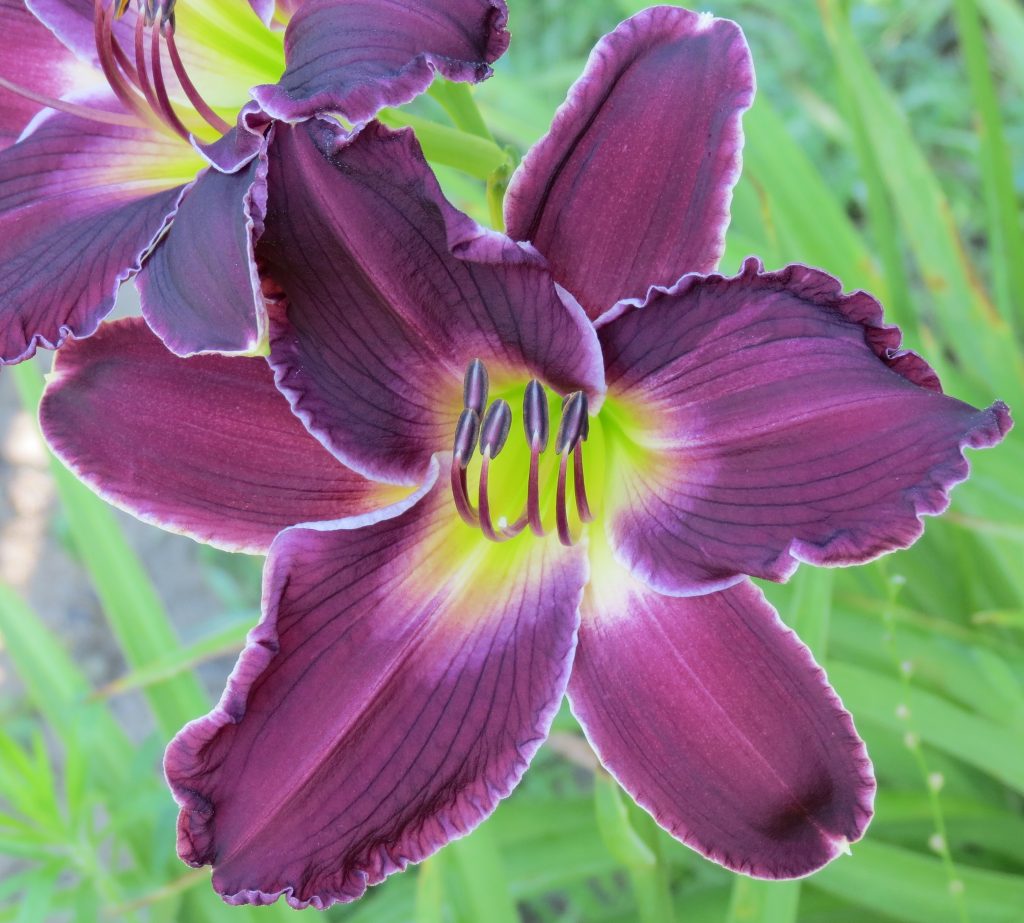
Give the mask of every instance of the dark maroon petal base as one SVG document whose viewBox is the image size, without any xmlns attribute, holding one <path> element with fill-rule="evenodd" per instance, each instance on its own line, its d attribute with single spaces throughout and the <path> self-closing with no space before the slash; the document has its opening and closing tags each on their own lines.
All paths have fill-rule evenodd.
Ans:
<svg viewBox="0 0 1024 923">
<path fill-rule="evenodd" d="M 871 765 L 852 721 L 804 644 L 780 621 L 759 590 L 745 582 L 729 590 L 689 599 L 660 596 L 622 573 L 619 579 L 606 573 L 587 589 L 576 659 L 569 692 L 572 708 L 605 766 L 660 825 L 695 850 L 730 869 L 761 878 L 780 879 L 806 876 L 832 860 L 862 836 L 871 817 L 875 784 Z"/>
</svg>

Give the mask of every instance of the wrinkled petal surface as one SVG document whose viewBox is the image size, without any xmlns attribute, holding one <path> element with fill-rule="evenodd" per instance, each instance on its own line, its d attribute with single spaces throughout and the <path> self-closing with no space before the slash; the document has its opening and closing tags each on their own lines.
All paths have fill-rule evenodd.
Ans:
<svg viewBox="0 0 1024 923">
<path fill-rule="evenodd" d="M 36 344 L 58 347 L 68 335 L 88 336 L 112 307 L 119 283 L 139 270 L 142 258 L 176 210 L 181 191 L 200 162 L 196 154 L 180 142 L 141 126 L 137 128 L 104 124 L 57 112 L 41 123 L 26 140 L 0 153 L 0 289 L 5 293 L 0 306 L 0 361 L 13 361 L 33 354 Z"/>
<path fill-rule="evenodd" d="M 672 7 L 654 7 L 632 17 L 597 43 L 584 73 L 557 114 L 550 132 L 530 151 L 512 179 L 506 200 L 507 231 L 514 239 L 531 241 L 550 261 L 555 278 L 578 298 L 593 319 L 623 298 L 642 298 L 652 284 L 671 285 L 685 273 L 714 271 L 723 251 L 732 189 L 740 173 L 742 138 L 740 116 L 754 98 L 754 74 L 743 32 L 733 22 Z"/>
<path fill-rule="evenodd" d="M 827 566 L 860 563 L 914 542 L 923 531 L 922 516 L 940 514 L 947 506 L 949 489 L 968 475 L 963 449 L 995 445 L 1012 425 L 1006 406 L 999 402 L 982 411 L 942 394 L 933 371 L 915 354 L 899 351 L 900 330 L 882 324 L 881 306 L 865 292 L 844 295 L 836 278 L 799 264 L 766 274 L 752 258 L 737 277 L 691 277 L 667 293 L 656 293 L 644 308 L 632 308 L 600 329 L 611 403 L 620 405 L 622 476 L 608 496 L 609 534 L 620 560 L 662 592 L 684 595 L 733 584 L 743 574 L 784 581 L 801 561 Z"/>
<path fill-rule="evenodd" d="M 443 477 L 390 515 L 284 532 L 271 550 L 265 582 L 265 619 L 254 631 L 216 711 L 186 727 L 168 748 L 164 768 L 181 807 L 178 852 L 189 864 L 214 863 L 213 884 L 229 903 L 265 903 L 284 893 L 294 907 L 355 900 L 369 887 L 476 826 L 515 785 L 548 731 L 568 679 L 587 564 L 581 550 L 538 541 L 491 544 L 456 520 Z"/>
<path fill-rule="evenodd" d="M 266 337 L 266 313 L 253 256 L 253 235 L 259 233 L 265 208 L 267 159 L 263 154 L 238 173 L 224 174 L 211 168 L 204 172 L 184 197 L 170 232 L 163 238 L 139 274 L 138 283 L 143 313 L 154 330 L 174 353 L 185 356 L 201 352 L 245 353 L 254 351 Z"/>
<path fill-rule="evenodd" d="M 263 275 L 282 291 L 280 303 L 271 312 L 271 356 L 279 384 L 309 428 L 347 464 L 373 478 L 408 484 L 420 484 L 434 452 L 450 449 L 462 403 L 462 377 L 474 357 L 485 361 L 494 386 L 537 377 L 561 393 L 584 388 L 598 401 L 604 386 L 597 335 L 577 305 L 565 306 L 537 254 L 493 232 L 485 231 L 446 203 L 410 131 L 392 132 L 373 122 L 351 142 L 323 121 L 293 128 L 278 125 L 271 151 L 268 216 L 258 250 Z"/>
<path fill-rule="evenodd" d="M 42 95 L 57 98 L 79 87 L 90 75 L 90 70 L 28 11 L 23 0 L 0 0 L 0 31 L 6 52 L 0 56 L 0 78 Z M 43 107 L 0 86 L 0 151 L 14 142 L 33 117 Z"/>
<path fill-rule="evenodd" d="M 382 108 L 408 102 L 428 87 L 436 72 L 451 80 L 476 82 L 490 76 L 490 65 L 508 49 L 507 10 L 504 0 L 417 0 L 411 3 L 394 0 L 304 0 L 290 20 L 285 35 L 287 68 L 278 83 L 255 87 L 253 95 L 269 115 L 292 123 L 326 110 L 357 123 L 369 119 Z"/>
<path fill-rule="evenodd" d="M 691 598 L 665 597 L 635 581 L 611 561 L 602 569 L 595 565 L 595 580 L 585 594 L 577 655 L 569 689 L 571 707 L 600 758 L 629 794 L 672 834 L 707 857 L 731 869 L 766 879 L 805 876 L 830 861 L 861 837 L 871 817 L 875 786 L 871 765 L 850 718 L 806 647 L 784 626 L 758 589 L 746 582 L 720 592 Z"/>
<path fill-rule="evenodd" d="M 344 468 L 307 433 L 274 386 L 272 373 L 264 359 L 204 356 L 186 360 L 172 357 L 139 317 L 104 324 L 91 339 L 69 343 L 59 354 L 39 412 L 44 433 L 55 454 L 81 479 L 110 502 L 157 526 L 230 550 L 265 554 L 278 531 L 293 524 L 360 514 L 398 500 L 395 488 L 375 484 Z"/>
</svg>

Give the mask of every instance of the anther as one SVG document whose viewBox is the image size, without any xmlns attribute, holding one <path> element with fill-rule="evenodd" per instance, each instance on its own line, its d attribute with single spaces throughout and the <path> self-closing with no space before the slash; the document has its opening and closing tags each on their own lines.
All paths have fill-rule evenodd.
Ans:
<svg viewBox="0 0 1024 923">
<path fill-rule="evenodd" d="M 549 419 L 547 399 L 543 388 L 538 380 L 532 379 L 528 384 L 525 391 L 523 406 L 523 420 L 526 437 L 531 450 L 542 453 L 547 447 L 549 439 Z"/>
<path fill-rule="evenodd" d="M 583 437 L 584 431 L 589 429 L 588 414 L 588 402 L 586 394 L 581 391 L 571 393 L 563 404 L 562 415 L 555 441 L 555 452 L 559 455 L 564 455 L 573 450 Z"/>
<path fill-rule="evenodd" d="M 478 414 L 470 409 L 465 409 L 460 416 L 456 428 L 453 451 L 453 458 L 451 470 L 451 483 L 454 500 L 460 516 L 468 525 L 475 526 L 479 524 L 479 518 L 468 498 L 466 468 L 474 452 L 480 427 Z"/>
<path fill-rule="evenodd" d="M 528 485 L 527 506 L 527 518 L 532 532 L 539 537 L 545 536 L 540 507 L 539 470 L 539 455 L 546 450 L 549 440 L 549 419 L 547 397 L 540 382 L 533 378 L 527 385 L 524 397 L 523 413 L 525 434 L 531 451 Z"/>
<path fill-rule="evenodd" d="M 484 365 L 480 359 L 474 358 L 465 372 L 463 395 L 464 399 L 464 407 L 473 410 L 479 415 L 483 415 L 487 401 L 489 385 L 488 374 Z"/>
<path fill-rule="evenodd" d="M 453 452 L 456 461 L 463 469 L 467 466 L 474 452 L 480 427 L 479 418 L 476 412 L 471 409 L 464 409 L 460 416 L 456 428 Z"/>
<path fill-rule="evenodd" d="M 491 458 L 496 458 L 506 444 L 510 431 L 512 415 L 509 404 L 504 399 L 498 399 L 491 404 L 483 418 L 480 429 L 480 450 L 482 454 Z"/>
</svg>

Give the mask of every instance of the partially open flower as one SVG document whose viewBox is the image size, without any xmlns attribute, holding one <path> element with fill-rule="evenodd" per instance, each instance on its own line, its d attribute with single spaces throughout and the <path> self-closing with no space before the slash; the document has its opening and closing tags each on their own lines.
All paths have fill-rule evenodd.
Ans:
<svg viewBox="0 0 1024 923">
<path fill-rule="evenodd" d="M 454 80 L 481 80 L 507 45 L 504 0 L 424 0 L 398 5 L 380 0 L 311 0 L 274 4 L 238 0 L 3 0 L 0 4 L 0 41 L 20 43 L 4 52 L 0 75 L 0 140 L 21 132 L 19 141 L 0 153 L 0 321 L 0 363 L 29 357 L 38 345 L 57 347 L 68 335 L 87 336 L 110 310 L 120 282 L 138 272 L 143 314 L 170 349 L 183 356 L 204 351 L 249 353 L 266 343 L 266 318 L 252 260 L 252 239 L 258 232 L 265 191 L 267 129 L 272 118 L 295 122 L 326 111 L 359 125 L 384 106 L 404 103 L 426 88 L 437 71 Z"/>
</svg>

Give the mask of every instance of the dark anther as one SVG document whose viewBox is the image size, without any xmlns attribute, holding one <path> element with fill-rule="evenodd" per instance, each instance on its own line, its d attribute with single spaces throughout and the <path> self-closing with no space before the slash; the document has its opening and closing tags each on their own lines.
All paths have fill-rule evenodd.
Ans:
<svg viewBox="0 0 1024 923">
<path fill-rule="evenodd" d="M 528 444 L 533 452 L 540 453 L 546 450 L 549 439 L 549 418 L 547 398 L 542 385 L 538 380 L 532 379 L 528 384 L 525 391 L 523 406 L 523 423 Z"/>
<path fill-rule="evenodd" d="M 562 415 L 555 441 L 555 451 L 559 456 L 572 451 L 583 436 L 585 429 L 589 429 L 588 414 L 588 401 L 585 393 L 581 391 L 571 393 L 564 402 Z"/>
<path fill-rule="evenodd" d="M 473 359 L 466 371 L 464 381 L 464 407 L 475 411 L 478 415 L 482 416 L 487 402 L 489 383 L 488 374 L 484 365 L 480 359 Z"/>
<path fill-rule="evenodd" d="M 456 463 L 463 469 L 467 466 L 473 454 L 480 428 L 480 422 L 477 413 L 471 409 L 466 409 L 461 412 L 456 428 L 453 452 Z"/>
<path fill-rule="evenodd" d="M 512 416 L 510 406 L 505 400 L 499 399 L 492 403 L 484 416 L 480 429 L 480 452 L 495 459 L 501 451 L 506 443 L 510 430 Z"/>
</svg>

